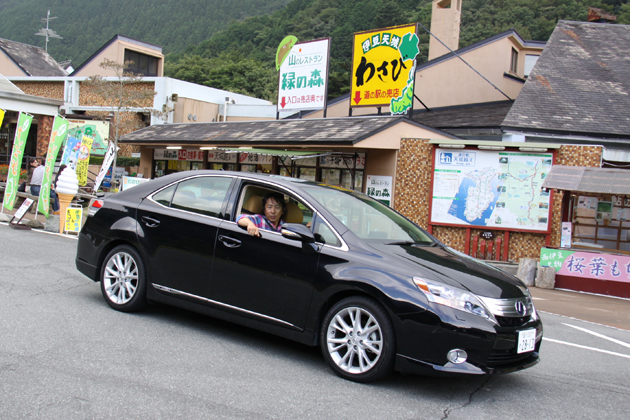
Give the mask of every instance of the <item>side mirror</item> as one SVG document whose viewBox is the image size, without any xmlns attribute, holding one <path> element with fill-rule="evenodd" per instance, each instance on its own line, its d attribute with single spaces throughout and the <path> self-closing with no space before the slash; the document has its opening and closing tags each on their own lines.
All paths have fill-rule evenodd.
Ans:
<svg viewBox="0 0 630 420">
<path fill-rule="evenodd" d="M 313 234 L 310 229 L 305 226 L 301 224 L 293 223 L 286 223 L 282 225 L 281 232 L 282 236 L 288 239 L 304 242 L 302 243 L 314 243 L 315 239 Z"/>
</svg>

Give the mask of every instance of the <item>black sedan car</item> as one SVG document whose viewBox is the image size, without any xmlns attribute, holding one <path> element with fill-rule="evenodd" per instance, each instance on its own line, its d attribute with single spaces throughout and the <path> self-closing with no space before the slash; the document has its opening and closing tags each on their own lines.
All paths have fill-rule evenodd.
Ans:
<svg viewBox="0 0 630 420">
<path fill-rule="evenodd" d="M 538 363 L 543 328 L 526 286 L 519 279 L 448 247 L 394 210 L 360 193 L 333 186 L 280 176 L 217 171 L 191 171 L 164 176 L 91 204 L 87 221 L 80 232 L 76 260 L 78 270 L 100 284 L 105 301 L 114 309 L 128 312 L 141 310 L 149 302 L 161 302 L 217 317 L 321 348 L 325 359 L 339 376 L 363 383 L 381 378 L 392 371 L 426 374 L 485 374 L 517 371 Z M 282 204 L 282 224 L 278 231 L 260 229 L 258 237 L 237 224 L 240 215 L 264 215 L 262 201 L 272 192 Z"/>
</svg>

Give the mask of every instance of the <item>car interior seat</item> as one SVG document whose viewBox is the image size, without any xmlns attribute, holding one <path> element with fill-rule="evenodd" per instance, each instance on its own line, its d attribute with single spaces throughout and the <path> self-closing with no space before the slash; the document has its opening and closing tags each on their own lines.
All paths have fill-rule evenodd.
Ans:
<svg viewBox="0 0 630 420">
<path fill-rule="evenodd" d="M 262 197 L 258 195 L 251 195 L 245 202 L 242 207 L 242 212 L 248 214 L 263 214 Z"/>
<path fill-rule="evenodd" d="M 296 203 L 292 202 L 287 202 L 286 214 L 284 218 L 286 223 L 297 223 L 302 224 L 304 217 L 302 211 Z"/>
</svg>

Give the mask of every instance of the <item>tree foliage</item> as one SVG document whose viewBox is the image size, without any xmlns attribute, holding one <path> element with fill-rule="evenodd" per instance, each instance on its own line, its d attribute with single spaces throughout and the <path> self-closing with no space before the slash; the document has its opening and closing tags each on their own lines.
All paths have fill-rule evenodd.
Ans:
<svg viewBox="0 0 630 420">
<path fill-rule="evenodd" d="M 166 75 L 219 88 L 245 93 L 266 92 L 255 96 L 276 101 L 277 75 L 274 66 L 275 50 L 286 35 L 294 35 L 301 41 L 331 37 L 331 60 L 329 78 L 329 98 L 349 92 L 353 33 L 361 31 L 418 22 L 429 28 L 431 19 L 431 0 L 292 0 L 285 8 L 267 16 L 257 16 L 233 23 L 226 29 L 218 32 L 209 39 L 178 53 L 168 54 L 165 70 Z M 630 7 L 627 0 L 464 0 L 460 37 L 460 48 L 513 28 L 525 39 L 547 41 L 559 19 L 586 21 L 589 6 L 601 8 L 610 13 L 618 15 L 618 23 L 630 23 Z M 426 61 L 428 54 L 429 35 L 421 28 L 419 62 Z M 247 77 L 250 71 L 254 77 Z"/>
</svg>

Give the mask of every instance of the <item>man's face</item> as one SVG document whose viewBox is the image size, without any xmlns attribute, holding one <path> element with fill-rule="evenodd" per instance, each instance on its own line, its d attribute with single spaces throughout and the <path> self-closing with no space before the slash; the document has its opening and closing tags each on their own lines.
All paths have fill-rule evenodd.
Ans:
<svg viewBox="0 0 630 420">
<path fill-rule="evenodd" d="M 264 212 L 266 218 L 272 223 L 277 224 L 280 219 L 282 215 L 282 207 L 274 198 L 270 197 L 267 201 L 265 205 Z"/>
</svg>

